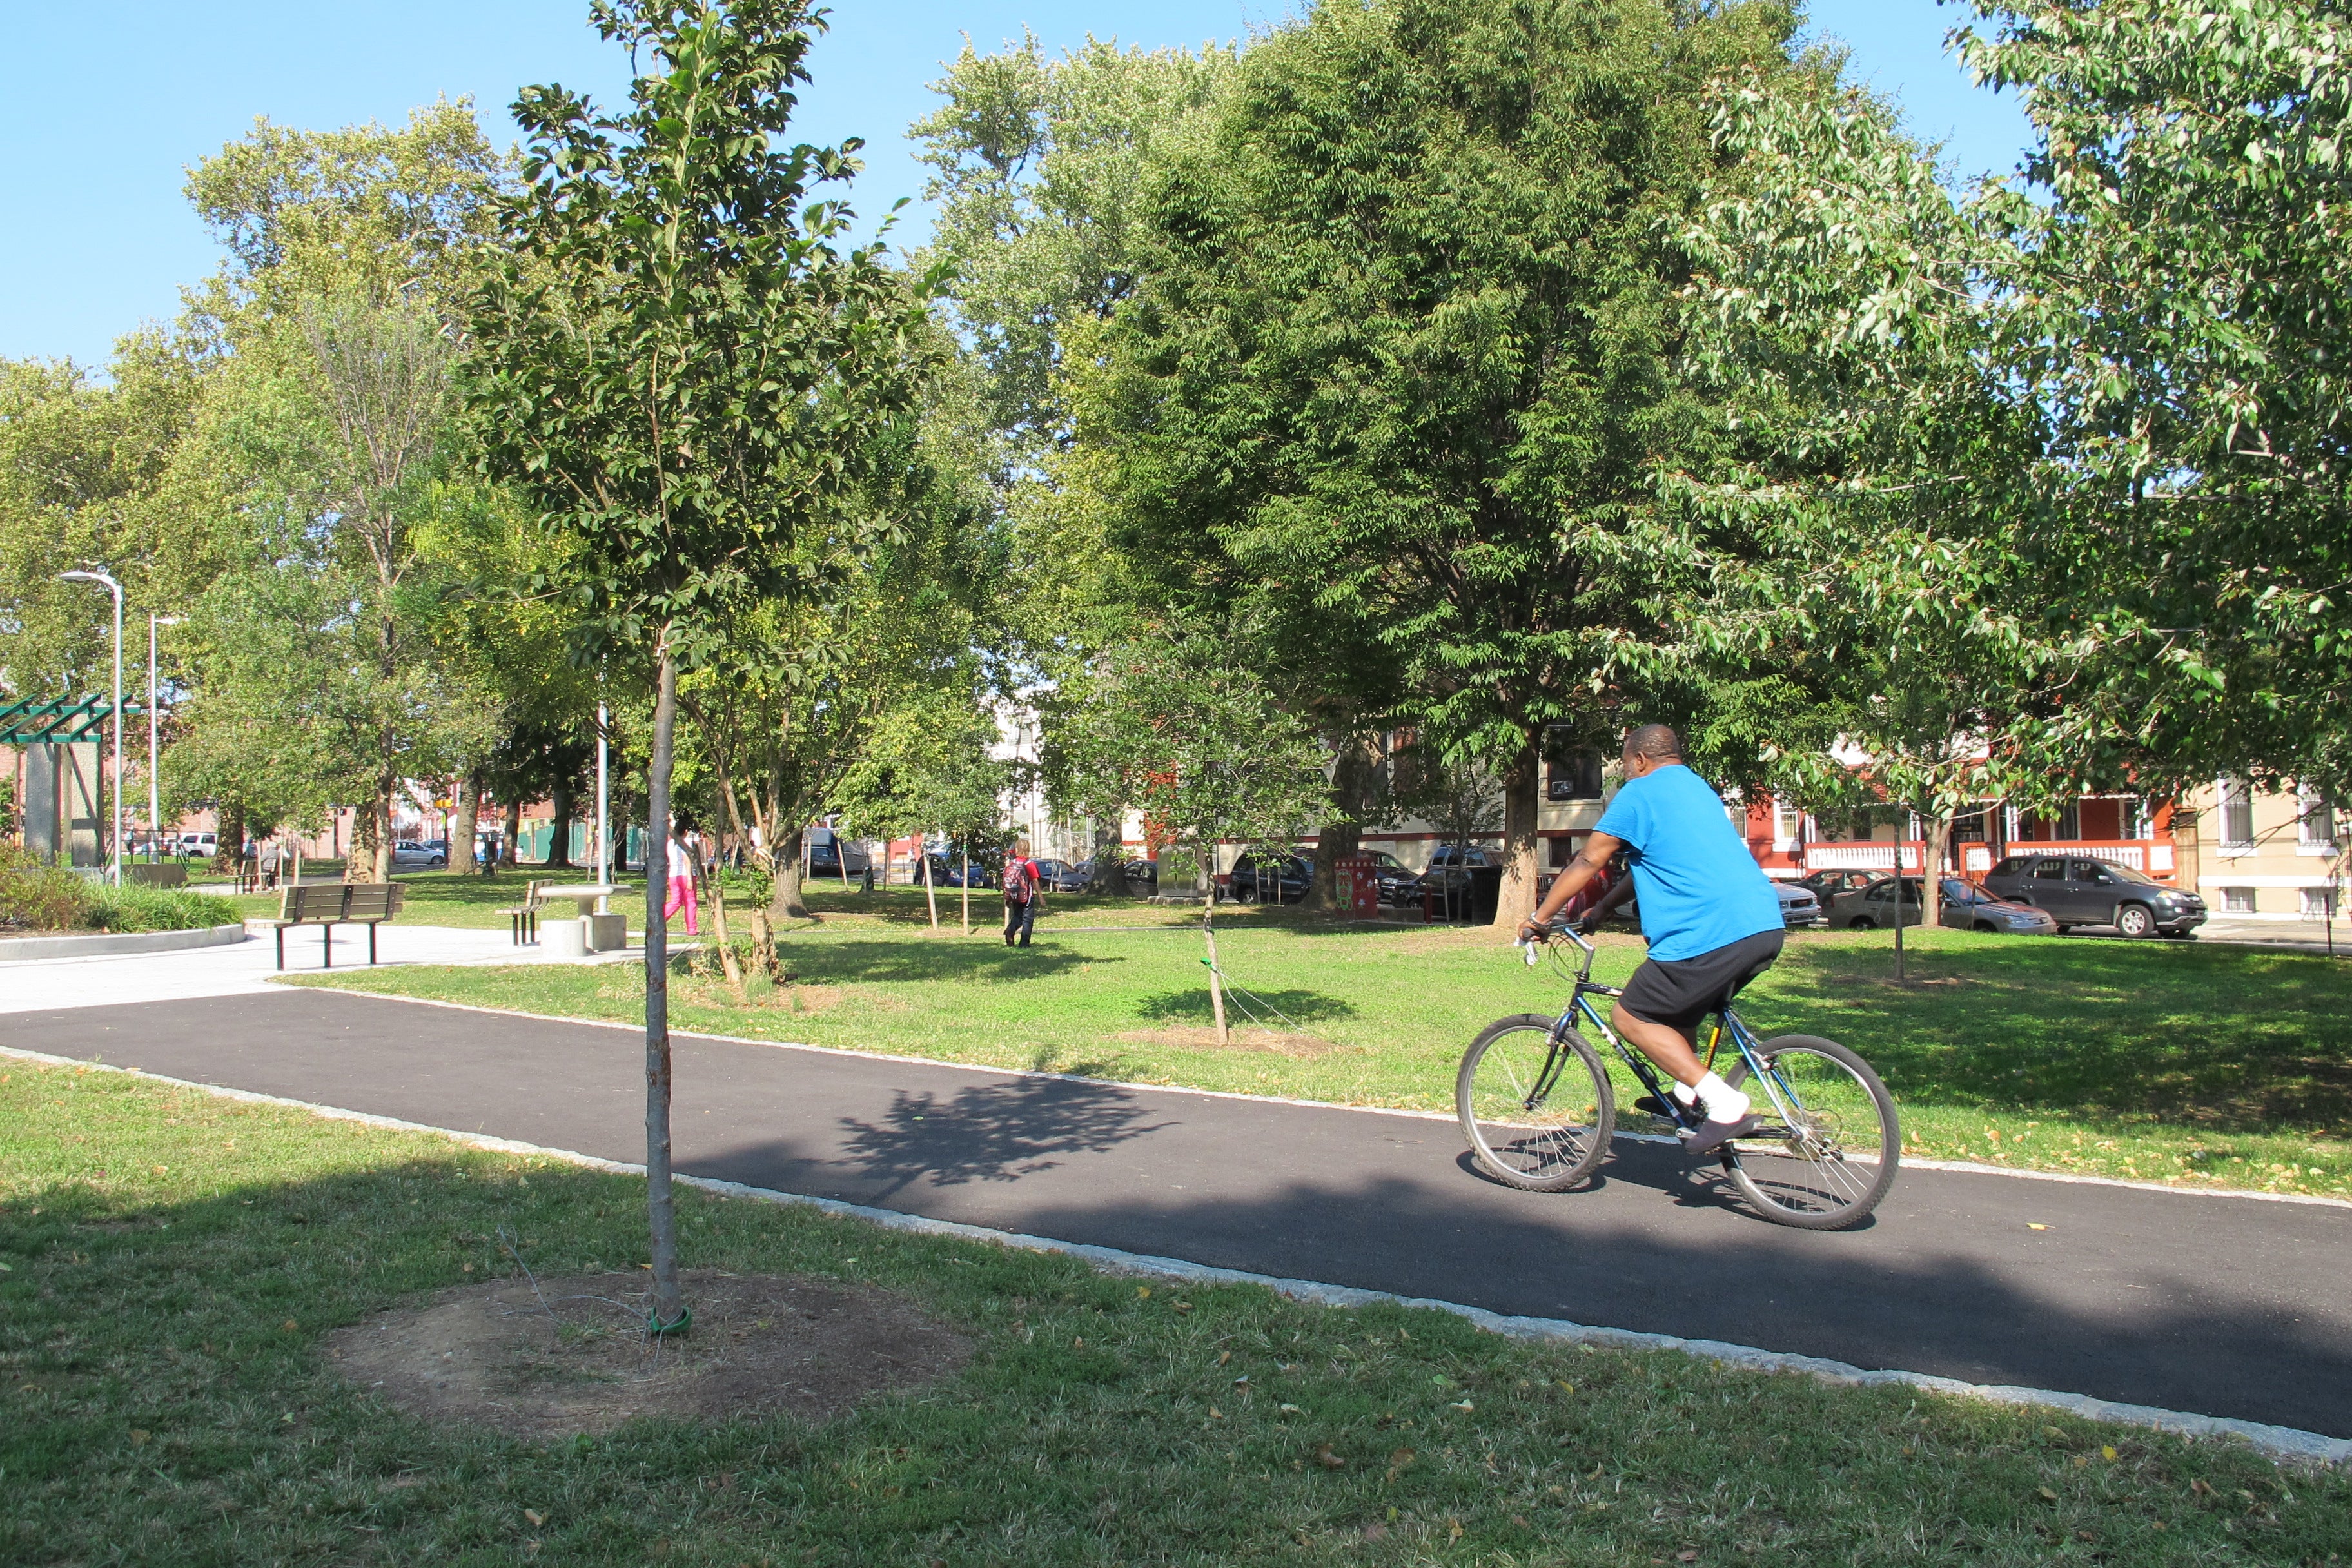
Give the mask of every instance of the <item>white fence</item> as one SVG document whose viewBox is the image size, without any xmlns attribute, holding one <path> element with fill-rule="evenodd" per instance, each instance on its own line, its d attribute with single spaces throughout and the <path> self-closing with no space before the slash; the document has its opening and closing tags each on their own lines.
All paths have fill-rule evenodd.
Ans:
<svg viewBox="0 0 2352 1568">
<path fill-rule="evenodd" d="M 1806 870 L 1836 869 L 1894 870 L 1899 852 L 1903 870 L 1916 873 L 1923 863 L 1924 845 L 1916 841 L 1809 843 L 1802 849 L 1802 864 Z M 2074 855 L 2158 875 L 2168 875 L 2175 870 L 2174 847 L 2168 841 L 2085 841 L 2014 843 L 2008 847 L 2011 853 L 2049 853 Z M 1990 869 L 1995 861 L 1992 846 L 1971 841 L 1957 846 L 1958 866 L 1963 875 L 1979 875 Z"/>
</svg>

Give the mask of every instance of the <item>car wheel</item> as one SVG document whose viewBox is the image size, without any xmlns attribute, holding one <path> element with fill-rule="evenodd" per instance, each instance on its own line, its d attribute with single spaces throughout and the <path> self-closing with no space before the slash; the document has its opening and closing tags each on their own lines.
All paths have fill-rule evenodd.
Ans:
<svg viewBox="0 0 2352 1568">
<path fill-rule="evenodd" d="M 432 868 L 446 868 L 448 863 L 446 857 L 436 855 L 431 858 L 427 865 Z"/>
<path fill-rule="evenodd" d="M 2120 933 L 2128 938 L 2145 938 L 2155 933 L 2155 922 L 2152 913 L 2146 906 L 2136 904 L 2126 904 L 2119 910 L 2116 918 L 2116 925 Z"/>
<path fill-rule="evenodd" d="M 1998 928 L 1992 922 L 1980 921 L 1976 922 L 1971 929 L 1977 932 L 1998 933 Z"/>
<path fill-rule="evenodd" d="M 1231 889 L 1232 901 L 1238 903 L 1251 903 L 1256 900 L 1256 890 L 1254 885 L 1247 886 L 1235 884 Z"/>
<path fill-rule="evenodd" d="M 1876 929 L 1876 922 L 1868 916 L 1857 916 L 1849 921 L 1847 929 L 1858 931 L 1868 931 Z"/>
</svg>

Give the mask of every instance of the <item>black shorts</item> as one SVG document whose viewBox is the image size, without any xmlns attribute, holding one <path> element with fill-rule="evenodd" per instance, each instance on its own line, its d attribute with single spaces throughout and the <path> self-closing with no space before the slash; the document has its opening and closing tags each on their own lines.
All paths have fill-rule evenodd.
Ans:
<svg viewBox="0 0 2352 1568">
<path fill-rule="evenodd" d="M 1738 992 L 1769 968 L 1783 950 L 1784 931 L 1774 930 L 1759 932 L 1685 960 L 1644 960 L 1622 989 L 1620 1004 L 1637 1018 L 1683 1029 L 1694 1028 L 1706 1015 L 1727 1005 Z"/>
</svg>

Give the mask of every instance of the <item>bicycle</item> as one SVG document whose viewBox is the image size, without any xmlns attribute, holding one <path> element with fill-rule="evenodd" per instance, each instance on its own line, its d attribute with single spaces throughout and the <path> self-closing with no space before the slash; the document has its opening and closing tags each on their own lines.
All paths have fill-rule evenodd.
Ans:
<svg viewBox="0 0 2352 1568">
<path fill-rule="evenodd" d="M 1636 1104 L 1660 1131 L 1687 1140 L 1701 1118 L 1675 1099 L 1650 1061 L 1615 1035 L 1591 999 L 1621 995 L 1621 990 L 1591 980 L 1596 947 L 1571 929 L 1559 930 L 1583 954 L 1572 970 L 1556 947 L 1554 963 L 1574 981 L 1570 1001 L 1557 1018 L 1526 1013 L 1496 1020 L 1472 1042 L 1457 1075 L 1457 1112 L 1477 1163 L 1498 1180 L 1529 1191 L 1562 1192 L 1586 1178 L 1607 1154 L 1614 1131 L 1615 1100 L 1611 1077 L 1582 1027 L 1595 1029 L 1648 1091 Z M 1830 1231 L 1858 1224 L 1874 1209 L 1895 1179 L 1899 1162 L 1900 1134 L 1895 1108 L 1879 1076 L 1857 1053 L 1832 1040 L 1801 1034 L 1759 1040 L 1727 1005 L 1718 1011 L 1704 1056 L 1711 1068 L 1727 1038 L 1739 1058 L 1722 1077 L 1749 1093 L 1765 1125 L 1716 1151 L 1724 1173 L 1767 1220 L 1801 1228 Z M 1530 967 L 1547 943 L 1522 943 Z"/>
</svg>

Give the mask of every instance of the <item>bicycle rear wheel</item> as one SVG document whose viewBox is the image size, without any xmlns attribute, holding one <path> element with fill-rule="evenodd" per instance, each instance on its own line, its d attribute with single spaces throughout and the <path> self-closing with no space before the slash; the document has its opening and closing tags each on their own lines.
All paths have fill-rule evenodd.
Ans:
<svg viewBox="0 0 2352 1568">
<path fill-rule="evenodd" d="M 1896 1110 L 1881 1079 L 1859 1055 L 1838 1043 L 1817 1037 L 1786 1036 L 1762 1042 L 1759 1055 L 1767 1070 L 1753 1083 L 1744 1057 L 1724 1077 L 1747 1093 L 1768 1126 L 1759 1134 L 1726 1147 L 1726 1170 L 1738 1189 L 1768 1220 L 1802 1229 L 1832 1230 L 1857 1224 L 1874 1210 L 1892 1184 L 1899 1163 L 1900 1136 Z"/>
<path fill-rule="evenodd" d="M 1613 1121 L 1613 1094 L 1606 1073 L 1589 1044 L 1573 1029 L 1553 1043 L 1554 1018 L 1522 1014 L 1498 1020 L 1482 1032 L 1466 1052 L 1457 1076 L 1457 1113 L 1477 1163 L 1496 1179 L 1526 1190 L 1561 1191 L 1585 1178 L 1607 1152 Z"/>
</svg>

